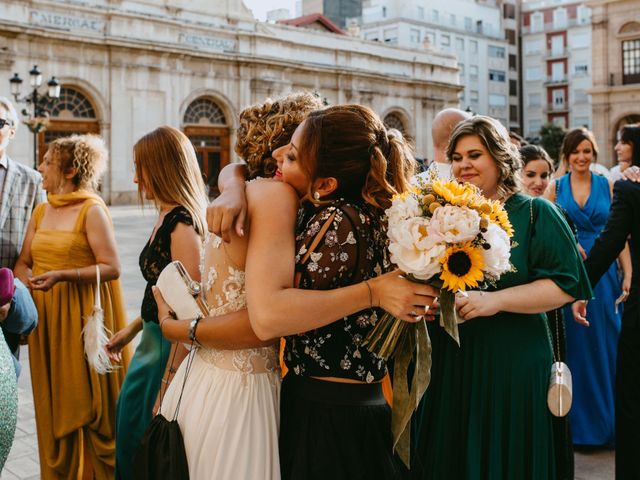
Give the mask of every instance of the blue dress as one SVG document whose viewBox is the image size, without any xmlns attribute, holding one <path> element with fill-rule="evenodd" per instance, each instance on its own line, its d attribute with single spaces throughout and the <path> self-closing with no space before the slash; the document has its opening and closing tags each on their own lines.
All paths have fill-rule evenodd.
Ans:
<svg viewBox="0 0 640 480">
<path fill-rule="evenodd" d="M 621 287 L 614 262 L 593 289 L 595 298 L 589 302 L 587 317 L 591 327 L 586 328 L 573 321 L 566 321 L 567 353 L 567 362 L 573 375 L 573 404 L 569 415 L 574 443 L 580 445 L 612 445 L 615 439 L 614 418 L 614 390 L 617 343 L 621 325 L 621 311 L 616 313 L 614 307 L 615 299 L 621 294 Z M 591 192 L 583 208 L 578 205 L 571 194 L 570 173 L 558 179 L 557 203 L 564 207 L 577 228 L 579 243 L 588 254 L 607 221 L 611 203 L 609 182 L 605 177 L 591 174 Z M 565 319 L 573 318 L 569 307 L 565 307 Z"/>
</svg>

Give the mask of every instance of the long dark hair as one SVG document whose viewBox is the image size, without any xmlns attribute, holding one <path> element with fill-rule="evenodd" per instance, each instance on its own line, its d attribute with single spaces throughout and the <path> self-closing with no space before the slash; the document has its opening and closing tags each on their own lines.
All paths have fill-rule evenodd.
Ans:
<svg viewBox="0 0 640 480">
<path fill-rule="evenodd" d="M 409 147 L 400 132 L 392 129 L 388 131 L 377 114 L 367 107 L 359 105 L 339 105 L 311 112 L 305 121 L 299 148 L 301 166 L 306 172 L 311 180 L 324 177 L 334 177 L 338 182 L 338 187 L 333 196 L 348 199 L 363 199 L 369 204 L 377 208 L 389 208 L 393 195 L 406 191 L 410 185 L 410 178 L 415 172 L 416 162 Z M 311 185 L 307 197 L 311 197 Z"/>
<path fill-rule="evenodd" d="M 632 165 L 636 166 L 640 166 L 640 125 L 626 125 L 619 130 L 620 134 L 619 138 L 621 142 L 632 145 Z"/>
</svg>

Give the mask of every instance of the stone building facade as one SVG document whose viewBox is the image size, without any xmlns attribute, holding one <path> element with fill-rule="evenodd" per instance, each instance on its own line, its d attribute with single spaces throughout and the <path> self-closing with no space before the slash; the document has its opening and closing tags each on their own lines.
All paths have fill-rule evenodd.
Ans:
<svg viewBox="0 0 640 480">
<path fill-rule="evenodd" d="M 104 136 L 110 151 L 110 164 L 101 192 L 109 203 L 127 203 L 136 199 L 131 148 L 139 137 L 163 124 L 179 127 L 190 137 L 198 153 L 203 172 L 214 193 L 218 170 L 235 159 L 233 148 L 238 112 L 249 104 L 300 89 L 316 91 L 331 104 L 350 102 L 365 104 L 414 139 L 418 157 L 432 157 L 430 130 L 432 118 L 442 108 L 458 105 L 458 73 L 456 59 L 448 54 L 407 50 L 347 36 L 257 22 L 241 1 L 176 0 L 169 3 L 161 0 L 34 0 L 2 3 L 0 19 L 0 78 L 8 79 L 0 93 L 9 97 L 9 77 L 16 71 L 24 78 L 35 63 L 47 78 L 54 74 L 62 83 L 62 97 L 52 108 L 48 131 L 38 134 L 41 156 L 51 139 L 74 132 L 94 132 Z M 21 126 L 8 154 L 27 165 L 33 162 L 33 134 Z"/>
<path fill-rule="evenodd" d="M 589 90 L 592 100 L 593 131 L 600 145 L 602 162 L 610 166 L 616 163 L 613 148 L 616 142 L 616 135 L 619 128 L 627 123 L 640 123 L 640 6 L 638 0 L 593 0 L 586 3 L 592 10 L 592 43 L 593 87 Z"/>
</svg>

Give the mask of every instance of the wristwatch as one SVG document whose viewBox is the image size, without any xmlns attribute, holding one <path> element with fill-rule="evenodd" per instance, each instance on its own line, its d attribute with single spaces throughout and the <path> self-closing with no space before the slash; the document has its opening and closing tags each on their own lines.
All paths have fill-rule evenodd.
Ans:
<svg viewBox="0 0 640 480">
<path fill-rule="evenodd" d="M 199 345 L 197 346 L 201 346 L 196 337 L 196 331 L 199 321 L 203 318 L 202 314 L 198 314 L 190 323 L 188 334 L 188 336 L 192 343 Z"/>
</svg>

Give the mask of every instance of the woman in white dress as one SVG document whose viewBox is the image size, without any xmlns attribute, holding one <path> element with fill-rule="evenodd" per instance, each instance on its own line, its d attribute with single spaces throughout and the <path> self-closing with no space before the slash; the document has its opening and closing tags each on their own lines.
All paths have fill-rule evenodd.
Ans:
<svg viewBox="0 0 640 480">
<path fill-rule="evenodd" d="M 264 342 L 258 339 L 250 328 L 246 308 L 245 277 L 245 260 L 249 237 L 234 235 L 229 243 L 224 243 L 220 237 L 212 235 L 204 243 L 201 258 L 201 277 L 210 317 L 194 328 L 189 321 L 172 321 L 166 305 L 156 290 L 161 330 L 168 339 L 189 342 L 189 329 L 197 339 L 197 349 L 187 373 L 187 361 L 183 362 L 171 384 L 162 403 L 161 413 L 170 420 L 179 404 L 178 420 L 183 434 L 191 479 L 211 479 L 276 480 L 280 478 L 278 443 L 280 378 L 277 340 Z M 322 106 L 320 101 L 310 93 L 301 93 L 250 107 L 241 112 L 236 152 L 247 161 L 250 178 L 273 176 L 277 163 L 271 157 L 271 151 L 288 143 L 294 130 L 309 112 Z M 181 395 L 185 373 L 187 378 Z"/>
</svg>

